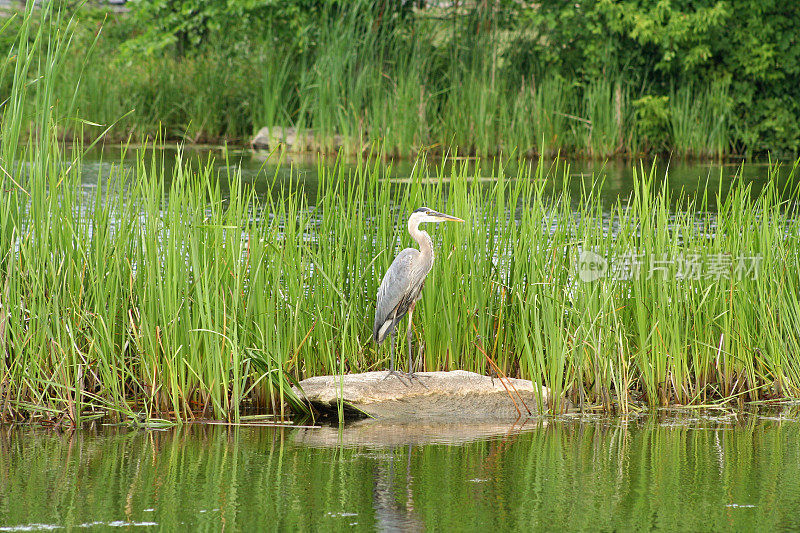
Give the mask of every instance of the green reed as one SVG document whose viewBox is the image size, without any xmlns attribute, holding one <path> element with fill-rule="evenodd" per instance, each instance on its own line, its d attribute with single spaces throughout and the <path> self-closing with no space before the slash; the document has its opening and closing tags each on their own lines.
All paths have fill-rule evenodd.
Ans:
<svg viewBox="0 0 800 533">
<path fill-rule="evenodd" d="M 679 153 L 698 156 L 722 156 L 731 144 L 729 124 L 732 110 L 732 104 L 727 84 L 716 82 L 705 90 L 699 90 L 691 86 L 683 86 L 673 91 L 670 97 L 670 108 L 672 144 Z"/>
</svg>

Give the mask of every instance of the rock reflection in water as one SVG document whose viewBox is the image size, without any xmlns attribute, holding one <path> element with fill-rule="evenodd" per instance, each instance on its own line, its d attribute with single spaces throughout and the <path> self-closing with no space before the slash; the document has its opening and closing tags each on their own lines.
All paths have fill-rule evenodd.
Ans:
<svg viewBox="0 0 800 533">
<path fill-rule="evenodd" d="M 334 426 L 324 426 L 320 428 L 296 430 L 293 435 L 294 442 L 307 446 L 322 447 L 336 447 L 340 446 L 382 448 L 409 445 L 420 446 L 437 444 L 458 445 L 481 440 L 512 435 L 526 429 L 541 428 L 547 425 L 547 419 L 522 419 L 516 422 L 467 422 L 445 423 L 422 420 L 397 423 L 380 421 L 372 419 L 364 419 L 351 422 L 341 428 Z"/>
</svg>

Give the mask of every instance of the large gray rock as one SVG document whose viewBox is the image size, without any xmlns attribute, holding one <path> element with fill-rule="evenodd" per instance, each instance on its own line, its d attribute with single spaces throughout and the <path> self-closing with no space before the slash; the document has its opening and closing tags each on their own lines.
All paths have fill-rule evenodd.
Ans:
<svg viewBox="0 0 800 533">
<path fill-rule="evenodd" d="M 550 401 L 550 391 L 542 386 L 539 392 L 531 381 L 511 378 L 499 379 L 464 371 L 438 372 L 419 372 L 415 380 L 401 379 L 394 375 L 387 377 L 386 371 L 338 376 L 322 376 L 305 379 L 299 384 L 303 394 L 315 409 L 324 413 L 336 413 L 340 397 L 343 402 L 345 414 L 350 417 L 368 416 L 381 420 L 415 420 L 420 418 L 446 420 L 512 420 L 539 414 L 539 393 L 543 402 Z"/>
</svg>

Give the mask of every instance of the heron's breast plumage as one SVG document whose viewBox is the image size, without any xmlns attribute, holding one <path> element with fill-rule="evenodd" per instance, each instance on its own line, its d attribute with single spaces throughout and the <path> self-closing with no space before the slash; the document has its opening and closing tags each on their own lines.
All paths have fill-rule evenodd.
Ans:
<svg viewBox="0 0 800 533">
<path fill-rule="evenodd" d="M 399 253 L 390 266 L 383 278 L 377 294 L 377 301 L 373 333 L 374 340 L 380 344 L 407 312 L 411 305 L 421 297 L 421 292 L 425 278 L 433 265 L 433 254 L 422 253 L 418 250 L 411 248 L 406 248 Z"/>
</svg>

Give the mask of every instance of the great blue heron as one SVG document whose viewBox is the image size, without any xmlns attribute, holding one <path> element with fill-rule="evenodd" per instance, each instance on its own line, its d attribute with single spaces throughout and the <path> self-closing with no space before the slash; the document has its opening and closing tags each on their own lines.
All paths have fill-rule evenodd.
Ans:
<svg viewBox="0 0 800 533">
<path fill-rule="evenodd" d="M 411 367 L 412 363 L 411 346 L 413 309 L 420 298 L 425 279 L 434 262 L 434 255 L 432 241 L 428 233 L 418 228 L 420 224 L 428 222 L 464 221 L 460 218 L 437 212 L 425 206 L 413 211 L 408 221 L 408 230 L 421 249 L 407 248 L 401 251 L 394 260 L 384 276 L 377 294 L 377 301 L 373 332 L 373 339 L 378 344 L 382 343 L 387 335 L 391 335 L 390 358 L 390 369 L 386 377 L 396 373 L 394 365 L 394 351 L 397 324 L 407 313 L 409 317 L 407 333 L 407 340 L 409 357 L 407 377 L 413 378 Z"/>
</svg>

